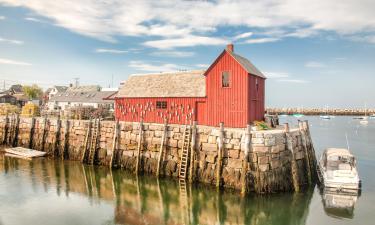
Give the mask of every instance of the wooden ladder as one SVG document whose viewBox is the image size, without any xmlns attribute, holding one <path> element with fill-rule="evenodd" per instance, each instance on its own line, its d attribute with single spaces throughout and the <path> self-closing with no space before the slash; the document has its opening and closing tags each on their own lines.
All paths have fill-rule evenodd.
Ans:
<svg viewBox="0 0 375 225">
<path fill-rule="evenodd" d="M 89 148 L 88 163 L 93 165 L 97 151 L 98 145 L 98 141 L 100 138 L 100 119 L 95 119 L 94 124 L 94 126 L 92 131 L 90 143 Z"/>
<path fill-rule="evenodd" d="M 179 179 L 179 198 L 180 208 L 181 214 L 182 224 L 190 224 L 190 214 L 189 203 L 187 186 L 186 181 L 185 179 Z"/>
<path fill-rule="evenodd" d="M 190 148 L 191 136 L 191 126 L 187 125 L 185 125 L 185 128 L 183 134 L 183 142 L 181 160 L 180 159 L 179 177 L 182 179 L 186 179 L 187 172 L 188 166 L 189 152 Z"/>
</svg>

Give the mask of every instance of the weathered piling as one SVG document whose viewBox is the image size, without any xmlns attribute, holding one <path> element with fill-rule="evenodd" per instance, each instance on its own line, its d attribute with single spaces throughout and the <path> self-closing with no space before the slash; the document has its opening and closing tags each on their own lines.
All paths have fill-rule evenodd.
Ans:
<svg viewBox="0 0 375 225">
<path fill-rule="evenodd" d="M 7 141 L 9 129 L 9 115 L 7 114 L 5 118 L 5 121 L 3 133 L 3 138 L 2 142 L 3 144 L 7 144 Z"/>
<path fill-rule="evenodd" d="M 244 195 L 246 194 L 247 190 L 247 181 L 246 177 L 248 172 L 249 154 L 251 150 L 251 126 L 249 125 L 248 124 L 245 133 L 245 146 L 244 157 L 242 161 L 241 180 L 242 187 L 241 188 L 241 194 Z"/>
<path fill-rule="evenodd" d="M 189 181 L 192 182 L 194 181 L 194 174 L 195 160 L 196 148 L 196 144 L 197 126 L 197 121 L 194 121 L 192 127 L 192 134 L 190 148 L 191 146 L 190 155 L 189 173 Z"/>
<path fill-rule="evenodd" d="M 164 150 L 165 146 L 164 147 L 166 136 L 166 135 L 168 128 L 167 120 L 165 117 L 164 122 L 163 133 L 162 135 L 160 148 L 159 152 L 157 165 L 156 176 L 159 177 L 160 175 L 160 170 L 161 164 L 163 161 L 164 154 Z"/>
<path fill-rule="evenodd" d="M 83 148 L 83 153 L 81 157 L 81 162 L 84 162 L 86 157 L 86 154 L 89 143 L 92 127 L 92 120 L 90 119 L 88 123 L 88 128 L 86 132 Z"/>
<path fill-rule="evenodd" d="M 221 182 L 222 166 L 222 157 L 224 145 L 224 140 L 223 142 L 224 136 L 224 123 L 221 122 L 220 124 L 220 128 L 218 140 L 217 139 L 218 145 L 218 158 L 217 162 L 216 179 L 216 187 L 220 187 L 221 186 Z"/>
<path fill-rule="evenodd" d="M 299 192 L 300 188 L 299 187 L 298 170 L 297 167 L 296 162 L 293 145 L 293 137 L 290 135 L 289 130 L 290 132 L 289 124 L 287 123 L 285 123 L 285 132 L 286 138 L 287 148 L 291 153 L 292 157 L 291 158 L 291 172 L 293 183 L 293 185 L 295 192 Z"/>
<path fill-rule="evenodd" d="M 53 154 L 54 156 L 61 155 L 61 153 L 59 151 L 60 142 L 61 130 L 61 121 L 60 114 L 57 119 L 56 128 L 55 137 L 55 141 L 53 149 Z"/>
<path fill-rule="evenodd" d="M 111 167 L 112 169 L 114 160 L 117 160 L 118 139 L 119 139 L 119 122 L 117 119 L 114 125 L 113 144 L 112 142 L 112 153 L 110 161 L 110 169 Z"/>
<path fill-rule="evenodd" d="M 141 120 L 139 124 L 139 136 L 138 141 L 137 154 L 136 161 L 135 174 L 137 174 L 137 176 L 139 172 L 141 153 L 142 149 L 143 133 L 143 120 Z"/>
<path fill-rule="evenodd" d="M 69 135 L 70 123 L 68 119 L 65 120 L 64 138 L 63 151 L 61 157 L 63 159 L 69 158 L 68 157 L 69 140 Z"/>
<path fill-rule="evenodd" d="M 298 121 L 298 125 L 301 136 L 303 146 L 305 157 L 305 162 L 307 166 L 306 171 L 307 169 L 308 184 L 311 184 L 312 182 L 311 174 L 310 157 L 309 150 L 307 144 L 307 139 L 305 130 L 304 130 L 302 121 Z"/>
<path fill-rule="evenodd" d="M 32 149 L 33 147 L 33 140 L 35 131 L 35 127 L 36 121 L 35 117 L 32 117 L 31 122 L 29 142 L 29 148 Z"/>
<path fill-rule="evenodd" d="M 44 151 L 45 146 L 45 142 L 47 134 L 47 130 L 50 129 L 46 126 L 49 126 L 49 122 L 47 116 L 45 116 L 43 120 L 43 126 L 42 137 L 40 141 L 41 151 Z"/>
<path fill-rule="evenodd" d="M 15 147 L 18 145 L 18 137 L 19 131 L 20 117 L 18 113 L 16 116 L 15 131 L 14 129 L 13 141 L 12 146 Z"/>
</svg>

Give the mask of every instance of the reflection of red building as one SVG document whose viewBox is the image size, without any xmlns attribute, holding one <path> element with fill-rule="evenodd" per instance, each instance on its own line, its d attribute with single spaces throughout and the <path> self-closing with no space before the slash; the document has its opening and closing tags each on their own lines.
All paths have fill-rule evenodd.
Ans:
<svg viewBox="0 0 375 225">
<path fill-rule="evenodd" d="M 182 124 L 196 120 L 201 125 L 217 126 L 220 122 L 224 122 L 225 126 L 230 127 L 244 127 L 255 120 L 263 120 L 265 105 L 265 76 L 247 59 L 234 53 L 233 49 L 233 45 L 228 45 L 226 49 L 222 52 L 210 67 L 205 71 L 189 71 L 170 73 L 151 74 L 130 76 L 128 80 L 121 85 L 120 90 L 116 98 L 116 118 L 123 121 L 139 121 L 142 117 L 144 122 L 151 122 L 162 123 L 164 118 L 168 119 L 169 123 Z"/>
</svg>

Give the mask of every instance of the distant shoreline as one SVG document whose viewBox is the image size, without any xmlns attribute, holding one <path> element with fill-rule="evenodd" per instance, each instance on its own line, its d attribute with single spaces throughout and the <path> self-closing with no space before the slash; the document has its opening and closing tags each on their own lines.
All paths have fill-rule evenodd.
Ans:
<svg viewBox="0 0 375 225">
<path fill-rule="evenodd" d="M 295 114 L 314 115 L 335 115 L 340 116 L 340 115 L 344 116 L 348 115 L 349 116 L 361 116 L 365 115 L 365 111 L 367 115 L 375 115 L 375 109 L 367 109 L 366 111 L 364 108 L 360 109 L 343 109 L 333 108 L 329 109 L 319 108 L 307 108 L 303 109 L 299 108 L 267 108 L 267 113 L 272 115 L 279 114 L 277 115 L 284 114 L 291 115 Z"/>
</svg>

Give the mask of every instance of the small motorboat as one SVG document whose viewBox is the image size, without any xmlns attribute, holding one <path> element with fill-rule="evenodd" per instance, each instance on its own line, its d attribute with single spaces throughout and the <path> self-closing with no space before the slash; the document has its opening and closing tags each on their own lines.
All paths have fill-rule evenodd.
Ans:
<svg viewBox="0 0 375 225">
<path fill-rule="evenodd" d="M 321 115 L 320 118 L 324 120 L 330 120 L 332 117 L 329 115 Z"/>
<path fill-rule="evenodd" d="M 300 113 L 296 113 L 292 115 L 295 116 L 293 117 L 300 118 L 304 116 L 305 115 Z"/>
<path fill-rule="evenodd" d="M 361 184 L 356 166 L 356 158 L 352 155 L 348 149 L 334 148 L 327 148 L 323 153 L 320 158 L 317 170 L 318 175 L 320 184 L 326 189 L 327 188 L 332 189 L 338 191 L 347 191 L 360 190 Z"/>
<path fill-rule="evenodd" d="M 15 156 L 19 156 L 21 158 L 29 158 L 42 157 L 46 155 L 46 152 L 39 151 L 31 149 L 20 147 L 15 147 L 13 148 L 6 148 L 5 151 L 6 153 L 11 154 Z"/>
</svg>

